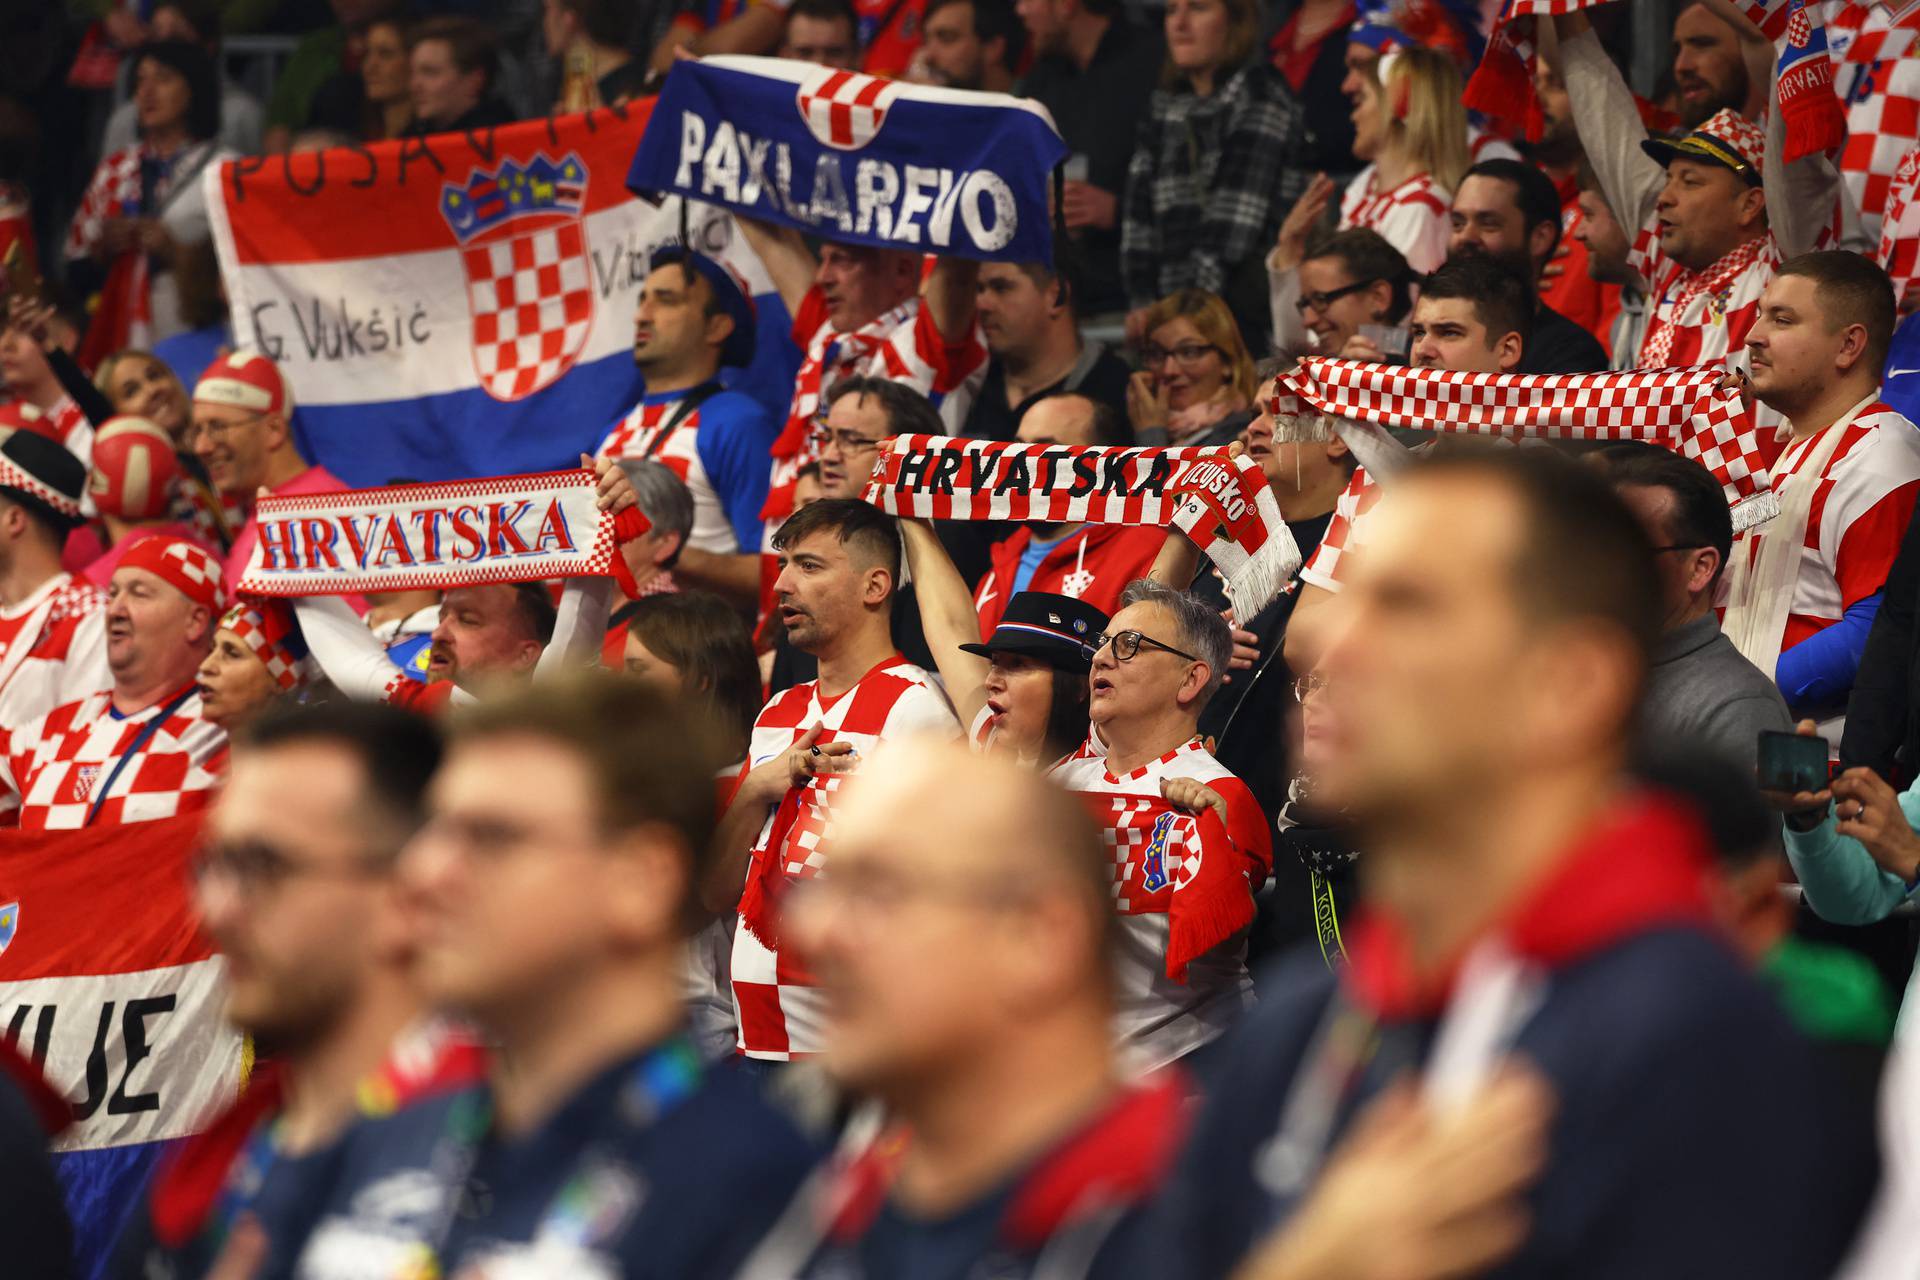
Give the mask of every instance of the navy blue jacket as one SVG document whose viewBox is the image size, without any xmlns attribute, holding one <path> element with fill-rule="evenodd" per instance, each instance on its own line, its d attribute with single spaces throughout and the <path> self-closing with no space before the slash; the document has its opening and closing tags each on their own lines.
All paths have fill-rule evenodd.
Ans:
<svg viewBox="0 0 1920 1280">
<path fill-rule="evenodd" d="M 1518 1254 L 1491 1274 L 1506 1277 L 1801 1280 L 1829 1276 L 1864 1205 L 1856 1166 L 1860 1135 L 1849 1131 L 1807 1045 L 1731 950 L 1703 927 L 1655 910 L 1640 925 L 1627 924 L 1547 967 L 1542 1003 L 1517 1033 L 1511 1052 L 1537 1065 L 1557 1095 L 1546 1170 L 1529 1197 L 1531 1232 Z M 1337 981 L 1316 954 L 1298 956 L 1258 985 L 1263 1000 L 1216 1054 L 1208 1097 L 1154 1219 L 1156 1273 L 1162 1277 L 1224 1277 L 1296 1207 L 1273 1190 L 1269 1145 Z M 1337 1107 L 1330 1150 L 1364 1105 L 1397 1077 L 1424 1064 L 1438 1026 L 1432 1014 L 1380 1014 L 1380 1041 Z M 1588 912 L 1593 899 L 1631 896 L 1601 882 L 1606 862 L 1590 858 L 1556 887 L 1564 919 Z M 1610 851 L 1621 862 L 1634 862 L 1642 850 L 1618 844 Z M 1338 997 L 1351 1005 L 1360 998 L 1351 985 Z"/>
<path fill-rule="evenodd" d="M 687 1280 L 729 1276 L 782 1208 L 820 1152 L 737 1071 L 720 1067 L 683 1098 L 656 1110 L 635 1089 L 645 1058 L 621 1062 L 587 1084 L 534 1133 L 506 1141 L 485 1126 L 487 1091 L 473 1088 L 420 1103 L 351 1131 L 340 1150 L 337 1179 L 324 1194 L 324 1210 L 300 1254 L 296 1274 L 314 1278 L 389 1275 L 431 1246 L 442 1276 L 485 1258 L 520 1261 L 583 1280 L 601 1276 Z"/>
</svg>

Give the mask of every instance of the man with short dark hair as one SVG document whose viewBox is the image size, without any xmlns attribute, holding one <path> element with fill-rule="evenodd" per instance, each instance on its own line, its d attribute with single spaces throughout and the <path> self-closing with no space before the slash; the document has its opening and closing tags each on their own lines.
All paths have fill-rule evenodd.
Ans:
<svg viewBox="0 0 1920 1280">
<path fill-rule="evenodd" d="M 786 11 L 783 33 L 777 57 L 815 63 L 844 70 L 854 70 L 859 57 L 858 20 L 852 5 L 846 0 L 796 0 Z"/>
<path fill-rule="evenodd" d="M 1542 137 L 1526 146 L 1528 157 L 1553 184 L 1560 211 L 1560 245 L 1540 278 L 1541 301 L 1583 328 L 1606 347 L 1619 305 L 1619 285 L 1592 274 L 1585 239 L 1580 235 L 1586 220 L 1580 202 L 1584 181 L 1590 181 L 1591 167 L 1582 148 L 1564 81 L 1551 54 L 1552 26 L 1544 23 L 1535 29 L 1544 54 L 1536 60 L 1532 87 L 1542 115 Z"/>
<path fill-rule="evenodd" d="M 1451 212 L 1452 236 L 1449 251 L 1452 257 L 1480 255 L 1503 261 L 1535 287 L 1534 313 L 1517 373 L 1558 374 L 1603 371 L 1608 357 L 1594 335 L 1539 300 L 1537 292 L 1540 275 L 1559 244 L 1562 217 L 1559 197 L 1550 179 L 1536 167 L 1518 160 L 1485 160 L 1469 169 L 1454 193 Z"/>
<path fill-rule="evenodd" d="M 1014 0 L 1031 43 L 1034 61 L 1018 92 L 1046 106 L 1070 152 L 1061 215 L 1082 256 L 1084 267 L 1080 305 L 1084 315 L 1123 310 L 1128 304 L 1120 270 L 1120 202 L 1140 129 L 1166 53 L 1158 32 L 1133 22 L 1117 0 Z"/>
<path fill-rule="evenodd" d="M 1254 897 L 1273 869 L 1269 822 L 1244 784 L 1219 763 L 1197 733 L 1199 717 L 1225 676 L 1233 642 L 1218 611 L 1192 594 L 1143 577 L 1126 587 L 1104 635 L 1097 637 L 1090 680 L 1090 737 L 1080 750 L 1054 766 L 1048 776 L 1089 804 L 1115 852 L 1113 906 L 1121 918 L 1121 959 L 1117 968 L 1116 1037 L 1128 1066 L 1144 1072 L 1178 1060 L 1218 1038 L 1253 1001 L 1246 961 L 1246 930 L 1255 916 Z M 1181 797 L 1197 797 L 1202 804 L 1179 804 Z"/>
<path fill-rule="evenodd" d="M 1072 282 L 1064 267 L 1049 268 L 1039 263 L 989 263 L 981 265 L 976 284 L 976 308 L 989 357 L 984 381 L 961 430 L 961 434 L 999 440 L 1011 440 L 1028 409 L 1042 397 L 1071 391 L 1104 403 L 1124 415 L 1129 366 L 1102 341 L 1082 338 Z"/>
<path fill-rule="evenodd" d="M 658 1275 L 704 1280 L 731 1276 L 815 1159 L 817 1149 L 737 1071 L 707 1069 L 685 1032 L 682 990 L 687 939 L 701 917 L 694 899 L 713 825 L 712 777 L 720 758 L 699 716 L 641 682 L 587 671 L 468 709 L 454 722 L 449 748 L 429 792 L 429 820 L 401 854 L 398 872 L 416 923 L 416 982 L 430 1001 L 470 1019 L 493 1049 L 484 1083 L 418 1103 L 351 1131 L 336 1153 L 294 1273 L 310 1280 L 396 1275 L 428 1265 L 443 1274 Z"/>
<path fill-rule="evenodd" d="M 147 1200 L 117 1247 L 123 1274 L 205 1275 L 225 1249 L 246 1250 L 255 1236 L 264 1238 L 263 1272 L 282 1273 L 309 1220 L 308 1182 L 326 1165 L 325 1151 L 368 1106 L 392 1107 L 471 1082 L 482 1069 L 477 1045 L 428 1013 L 410 974 L 414 949 L 393 870 L 400 850 L 420 824 L 426 785 L 440 762 L 440 741 L 427 721 L 386 706 L 337 703 L 274 712 L 250 722 L 235 745 L 236 759 L 208 821 L 193 885 L 203 926 L 227 960 L 227 1020 L 252 1039 L 262 1059 L 237 1101 L 160 1166 Z"/>
<path fill-rule="evenodd" d="M 1750 119 L 1760 119 L 1766 105 L 1767 83 L 1755 84 L 1746 56 L 1748 34 L 1730 22 L 1711 4 L 1698 0 L 1685 6 L 1675 15 L 1671 43 L 1673 80 L 1682 128 L 1696 128 L 1722 110 L 1731 110 Z"/>
<path fill-rule="evenodd" d="M 1764 730 L 1790 732 L 1793 723 L 1772 679 L 1744 658 L 1722 631 L 1714 604 L 1732 548 L 1732 520 L 1722 486 L 1700 463 L 1658 446 L 1623 443 L 1601 454 L 1607 477 L 1640 522 L 1654 548 L 1654 565 L 1662 589 L 1663 629 L 1652 658 L 1640 729 L 1647 746 L 1670 754 L 1705 748 L 1748 775 L 1755 768 L 1758 734 Z"/>
<path fill-rule="evenodd" d="M 595 453 L 599 457 L 656 459 L 675 470 L 694 497 L 694 526 L 682 553 L 683 575 L 689 584 L 716 590 L 744 608 L 759 600 L 762 511 L 768 491 L 769 453 L 780 426 L 756 399 L 720 385 L 721 370 L 750 365 L 755 350 L 756 312 L 747 287 L 724 262 L 676 245 L 655 252 L 635 312 L 634 360 L 645 386 L 640 400 L 613 425 Z"/>
<path fill-rule="evenodd" d="M 959 89 L 1008 93 L 1014 88 L 1012 70 L 1019 45 L 1017 20 L 1007 0 L 928 0 L 921 21 L 921 44 L 905 77 L 909 80 Z"/>
<path fill-rule="evenodd" d="M 927 398 L 907 386 L 882 376 L 854 376 L 837 381 L 828 392 L 826 418 L 816 426 L 812 449 L 818 459 L 820 497 L 862 501 L 883 440 L 900 435 L 946 435 L 937 412 Z M 920 620 L 912 583 L 897 584 L 890 607 L 894 647 L 909 661 L 931 670 L 933 661 Z M 777 629 L 768 687 L 777 692 L 814 679 L 819 674 L 812 655 L 793 644 L 785 629 Z M 970 579 L 983 571 L 988 526 L 969 522 L 943 522 L 937 527 L 950 555 L 971 569 Z"/>
<path fill-rule="evenodd" d="M 831 827 L 838 772 L 855 765 L 882 741 L 921 734 L 955 737 L 961 730 L 951 705 L 927 671 L 901 658 L 891 638 L 892 603 L 900 573 L 901 542 L 893 517 L 858 499 L 823 498 L 789 517 L 774 538 L 781 570 L 774 586 L 778 622 L 795 648 L 814 657 L 819 675 L 774 696 L 755 721 L 745 774 L 729 803 L 715 845 L 718 855 L 703 885 L 703 899 L 710 912 L 738 911 L 731 971 L 743 1055 L 774 1063 L 822 1051 L 822 997 L 780 938 L 775 907 L 787 888 L 816 876 L 826 861 L 823 841 Z"/>
<path fill-rule="evenodd" d="M 1507 262 L 1482 255 L 1451 258 L 1426 279 L 1409 319 L 1410 363 L 1415 367 L 1491 373 L 1518 373 L 1529 339 L 1535 302 L 1530 283 Z"/>
<path fill-rule="evenodd" d="M 1920 492 L 1920 430 L 1879 399 L 1879 386 L 1895 319 L 1893 287 L 1885 272 L 1868 258 L 1844 250 L 1806 254 L 1783 265 L 1767 289 L 1748 337 L 1753 397 L 1785 418 L 1792 435 L 1770 469 L 1782 513 L 1748 532 L 1733 560 L 1723 625 L 1736 646 L 1762 671 L 1772 673 L 1794 714 L 1821 719 L 1836 742 L 1862 649 Z"/>
<path fill-rule="evenodd" d="M 1627 780 L 1628 741 L 1662 612 L 1645 533 L 1598 474 L 1542 449 L 1456 451 L 1405 468 L 1340 598 L 1344 622 L 1320 662 L 1329 730 L 1316 780 L 1321 796 L 1360 823 L 1359 881 L 1374 922 L 1344 933 L 1349 963 L 1331 972 L 1318 955 L 1300 958 L 1264 988 L 1262 1002 L 1227 1044 L 1168 1196 L 1166 1252 L 1194 1276 L 1225 1276 L 1332 1173 L 1327 1161 L 1373 1098 L 1398 1085 L 1456 1107 L 1473 1099 L 1512 1057 L 1540 1069 L 1558 1102 L 1542 1173 L 1513 1232 L 1522 1239 L 1502 1275 L 1797 1278 L 1828 1274 L 1859 1209 L 1833 1177 L 1828 1108 L 1807 1047 L 1719 933 L 1706 892 L 1711 844 L 1692 812 Z"/>
<path fill-rule="evenodd" d="M 476 19 L 456 16 L 440 16 L 425 19 L 409 30 L 409 92 L 414 116 L 403 133 L 408 136 L 484 128 L 512 121 L 512 112 L 493 94 L 499 70 L 499 51 L 491 31 Z"/>
</svg>

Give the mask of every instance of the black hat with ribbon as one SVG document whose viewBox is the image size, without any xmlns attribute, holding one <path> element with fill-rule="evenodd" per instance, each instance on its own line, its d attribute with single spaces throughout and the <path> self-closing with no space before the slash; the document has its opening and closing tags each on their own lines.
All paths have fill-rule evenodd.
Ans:
<svg viewBox="0 0 1920 1280">
<path fill-rule="evenodd" d="M 1025 590 L 1010 597 L 1005 613 L 986 643 L 960 645 L 961 650 L 988 658 L 997 651 L 1036 657 L 1059 669 L 1082 672 L 1090 670 L 1094 650 L 1092 640 L 1103 632 L 1109 620 L 1104 612 L 1070 596 Z"/>
</svg>

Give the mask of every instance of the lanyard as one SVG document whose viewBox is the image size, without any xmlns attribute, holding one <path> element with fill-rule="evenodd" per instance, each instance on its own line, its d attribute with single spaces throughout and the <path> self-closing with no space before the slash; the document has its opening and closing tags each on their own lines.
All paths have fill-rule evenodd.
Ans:
<svg viewBox="0 0 1920 1280">
<path fill-rule="evenodd" d="M 396 1280 L 445 1276 L 444 1253 L 462 1204 L 466 1201 L 480 1151 L 494 1123 L 490 1092 L 481 1087 L 454 1098 L 432 1160 L 435 1181 L 447 1189 L 431 1232 L 401 1269 Z M 697 1091 L 702 1076 L 699 1055 L 685 1035 L 677 1035 L 650 1051 L 630 1068 L 607 1123 L 593 1145 L 602 1149 L 639 1135 Z M 546 1205 L 535 1238 L 552 1233 L 571 1235 L 580 1217 L 580 1203 L 591 1191 L 595 1161 L 580 1159 L 574 1172 Z"/>
<path fill-rule="evenodd" d="M 667 441 L 678 427 L 707 400 L 722 390 L 718 382 L 710 381 L 695 388 L 679 401 L 674 411 L 654 436 L 641 455 L 649 459 L 655 458 L 663 449 Z"/>
<path fill-rule="evenodd" d="M 1324 1163 L 1340 1111 L 1380 1048 L 1380 1032 L 1374 1017 L 1351 1003 L 1336 986 L 1282 1107 L 1279 1129 L 1256 1155 L 1256 1176 L 1270 1195 L 1291 1200 L 1305 1192 Z"/>
<path fill-rule="evenodd" d="M 154 717 L 141 727 L 140 731 L 121 753 L 101 786 L 95 794 L 82 826 L 90 826 L 111 792 L 112 786 L 126 766 L 154 736 L 165 722 L 172 717 L 197 690 L 197 684 L 190 684 L 169 701 Z"/>
</svg>

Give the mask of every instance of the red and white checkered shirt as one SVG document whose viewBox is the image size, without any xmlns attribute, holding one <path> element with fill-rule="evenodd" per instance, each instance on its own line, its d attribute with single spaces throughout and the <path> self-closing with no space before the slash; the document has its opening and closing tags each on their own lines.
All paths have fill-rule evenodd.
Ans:
<svg viewBox="0 0 1920 1280">
<path fill-rule="evenodd" d="M 109 690 L 55 708 L 43 718 L 27 722 L 0 739 L 0 823 L 28 830 L 71 829 L 84 826 L 98 789 L 106 784 L 121 756 L 171 699 L 127 717 L 114 712 Z M 165 720 L 115 776 L 94 825 L 152 821 L 206 807 L 224 777 L 229 741 L 225 730 L 205 719 L 197 689 Z"/>
<path fill-rule="evenodd" d="M 1450 213 L 1451 193 L 1424 173 L 1408 179 L 1390 191 L 1375 190 L 1376 168 L 1370 164 L 1351 180 L 1342 197 L 1339 228 L 1362 227 L 1374 230 L 1401 252 L 1415 272 L 1431 273 L 1445 260 L 1451 236 Z"/>
<path fill-rule="evenodd" d="M 750 743 L 748 771 L 785 752 L 816 724 L 826 729 L 819 742 L 849 742 L 860 756 L 868 755 L 881 742 L 925 733 L 955 739 L 961 730 L 952 707 L 927 672 L 896 654 L 877 666 L 836 699 L 823 699 L 816 681 L 792 687 L 770 701 L 756 720 Z M 731 977 L 739 1024 L 739 1048 L 746 1056 L 779 1061 L 820 1052 L 822 1045 L 820 1000 L 810 975 L 790 953 L 774 949 L 755 936 L 743 916 L 734 934 Z M 822 845 L 830 824 L 832 800 L 845 775 L 836 773 L 817 776 L 769 817 L 757 841 L 753 858 L 772 860 L 764 870 L 783 880 L 806 879 L 820 873 L 827 860 Z"/>
<path fill-rule="evenodd" d="M 1880 238 L 1893 178 L 1920 135 L 1920 62 L 1914 42 L 1920 34 L 1920 5 L 1893 6 L 1868 0 L 1825 0 L 1821 15 L 1833 68 L 1834 89 L 1846 112 L 1848 135 L 1838 162 L 1842 176 L 1859 207 L 1864 232 L 1873 240 Z"/>
<path fill-rule="evenodd" d="M 1886 405 L 1877 402 L 1863 410 L 1848 424 L 1825 469 L 1816 478 L 1801 471 L 1819 435 L 1788 445 L 1772 468 L 1775 492 L 1786 493 L 1791 486 L 1814 482 L 1803 552 L 1781 650 L 1786 650 L 1840 620 L 1847 608 L 1883 589 L 1920 495 L 1920 428 Z M 1748 554 L 1757 554 L 1757 540 L 1745 539 Z"/>
<path fill-rule="evenodd" d="M 1703 271 L 1693 272 L 1665 255 L 1659 244 L 1656 224 L 1651 220 L 1638 234 L 1629 263 L 1648 284 L 1649 317 L 1637 364 L 1644 369 L 1728 362 L 1732 368 L 1747 368 L 1746 336 L 1758 314 L 1760 300 L 1780 263 L 1779 249 L 1770 234 L 1748 241 Z"/>
<path fill-rule="evenodd" d="M 1184 984 L 1167 976 L 1167 960 L 1176 894 L 1189 890 L 1201 866 L 1197 817 L 1171 808 L 1159 789 L 1163 779 L 1186 778 L 1201 782 L 1225 798 L 1228 812 L 1226 828 L 1233 856 L 1241 860 L 1248 903 L 1272 871 L 1272 848 L 1268 822 L 1250 791 L 1195 738 L 1119 778 L 1109 771 L 1104 750 L 1091 741 L 1053 767 L 1048 777 L 1089 803 L 1112 857 L 1111 899 L 1120 919 L 1121 943 L 1116 971 L 1116 1039 L 1132 1066 L 1144 1072 L 1174 1061 L 1223 1033 L 1253 1001 L 1243 931 L 1189 963 Z"/>
<path fill-rule="evenodd" d="M 0 608 L 0 730 L 9 729 L 45 715 L 55 707 L 109 687 L 112 680 L 106 662 L 104 595 L 97 587 L 75 575 L 63 572 L 55 575 L 13 608 Z"/>
</svg>

